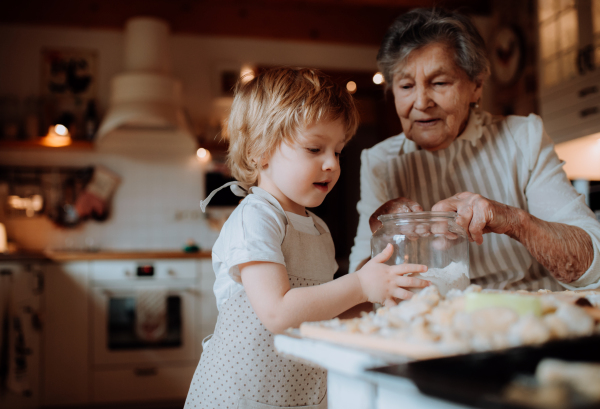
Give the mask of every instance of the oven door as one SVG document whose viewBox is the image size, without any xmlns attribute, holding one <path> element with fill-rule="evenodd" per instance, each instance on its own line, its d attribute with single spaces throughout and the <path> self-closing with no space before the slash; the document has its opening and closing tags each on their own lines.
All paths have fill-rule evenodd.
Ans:
<svg viewBox="0 0 600 409">
<path fill-rule="evenodd" d="M 159 281 L 124 285 L 120 282 L 96 284 L 93 288 L 94 302 L 91 307 L 93 335 L 93 365 L 132 364 L 150 364 L 171 363 L 194 360 L 195 342 L 195 304 L 198 300 L 198 291 L 193 281 L 177 280 L 177 284 L 170 280 L 164 283 Z M 145 324 L 140 322 L 140 311 L 141 297 L 149 294 L 158 296 L 157 303 L 162 312 L 161 335 L 155 338 L 143 336 L 139 328 Z"/>
</svg>

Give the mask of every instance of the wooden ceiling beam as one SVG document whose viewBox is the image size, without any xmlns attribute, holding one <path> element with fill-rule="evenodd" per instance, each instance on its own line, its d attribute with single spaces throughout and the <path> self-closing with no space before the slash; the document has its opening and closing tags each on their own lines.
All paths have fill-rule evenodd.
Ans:
<svg viewBox="0 0 600 409">
<path fill-rule="evenodd" d="M 122 29 L 128 18 L 140 15 L 156 16 L 169 21 L 173 32 L 195 34 L 273 39 L 378 45 L 386 29 L 396 16 L 418 5 L 442 4 L 434 0 L 223 0 L 219 1 L 197 0 L 56 0 L 50 1 L 22 0 L 0 2 L 0 23 L 9 23 L 92 28 L 105 28 Z M 461 7 L 467 12 L 478 14 L 489 12 L 490 0 L 448 0 L 443 3 L 449 8 Z"/>
</svg>

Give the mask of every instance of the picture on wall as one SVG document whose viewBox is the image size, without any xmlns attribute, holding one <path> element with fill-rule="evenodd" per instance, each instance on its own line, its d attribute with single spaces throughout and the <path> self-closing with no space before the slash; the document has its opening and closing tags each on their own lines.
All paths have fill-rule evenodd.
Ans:
<svg viewBox="0 0 600 409">
<path fill-rule="evenodd" d="M 92 140 L 97 126 L 97 110 L 96 103 L 98 84 L 98 52 L 92 49 L 50 48 L 43 48 L 41 56 L 41 95 L 44 102 L 44 115 L 43 122 L 46 127 L 58 123 L 66 125 L 72 138 Z M 88 120 L 93 116 L 93 121 Z"/>
<path fill-rule="evenodd" d="M 97 85 L 97 53 L 95 50 L 77 49 L 50 49 L 46 48 L 42 50 L 42 95 L 56 97 L 90 99 L 96 97 Z"/>
</svg>

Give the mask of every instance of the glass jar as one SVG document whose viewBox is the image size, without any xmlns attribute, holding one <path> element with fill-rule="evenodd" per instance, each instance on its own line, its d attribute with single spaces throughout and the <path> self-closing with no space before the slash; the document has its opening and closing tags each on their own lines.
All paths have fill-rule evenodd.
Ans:
<svg viewBox="0 0 600 409">
<path fill-rule="evenodd" d="M 429 281 L 438 288 L 443 296 L 452 288 L 463 290 L 470 284 L 469 273 L 469 241 L 466 232 L 455 222 L 456 212 L 411 212 L 381 215 L 377 218 L 383 224 L 373 235 L 371 239 L 371 253 L 372 257 L 380 253 L 390 242 L 393 246 L 394 252 L 386 264 L 393 265 L 406 263 L 427 265 L 428 271 L 424 273 L 412 275 Z M 419 289 L 410 289 L 414 292 Z"/>
</svg>

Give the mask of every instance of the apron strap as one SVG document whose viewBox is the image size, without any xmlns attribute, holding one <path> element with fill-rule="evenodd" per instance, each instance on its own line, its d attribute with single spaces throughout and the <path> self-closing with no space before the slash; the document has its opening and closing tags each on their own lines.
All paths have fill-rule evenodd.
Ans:
<svg viewBox="0 0 600 409">
<path fill-rule="evenodd" d="M 248 195 L 249 188 L 245 185 L 240 182 L 236 181 L 232 181 L 227 183 L 216 189 L 211 192 L 206 199 L 200 201 L 200 207 L 203 212 L 205 212 L 206 207 L 217 192 L 229 186 L 234 195 L 240 197 L 244 197 Z"/>
<path fill-rule="evenodd" d="M 319 233 L 321 235 L 326 233 L 326 231 L 316 219 L 316 215 L 313 213 L 309 211 L 307 211 L 308 214 L 312 219 L 315 227 Z"/>
</svg>

